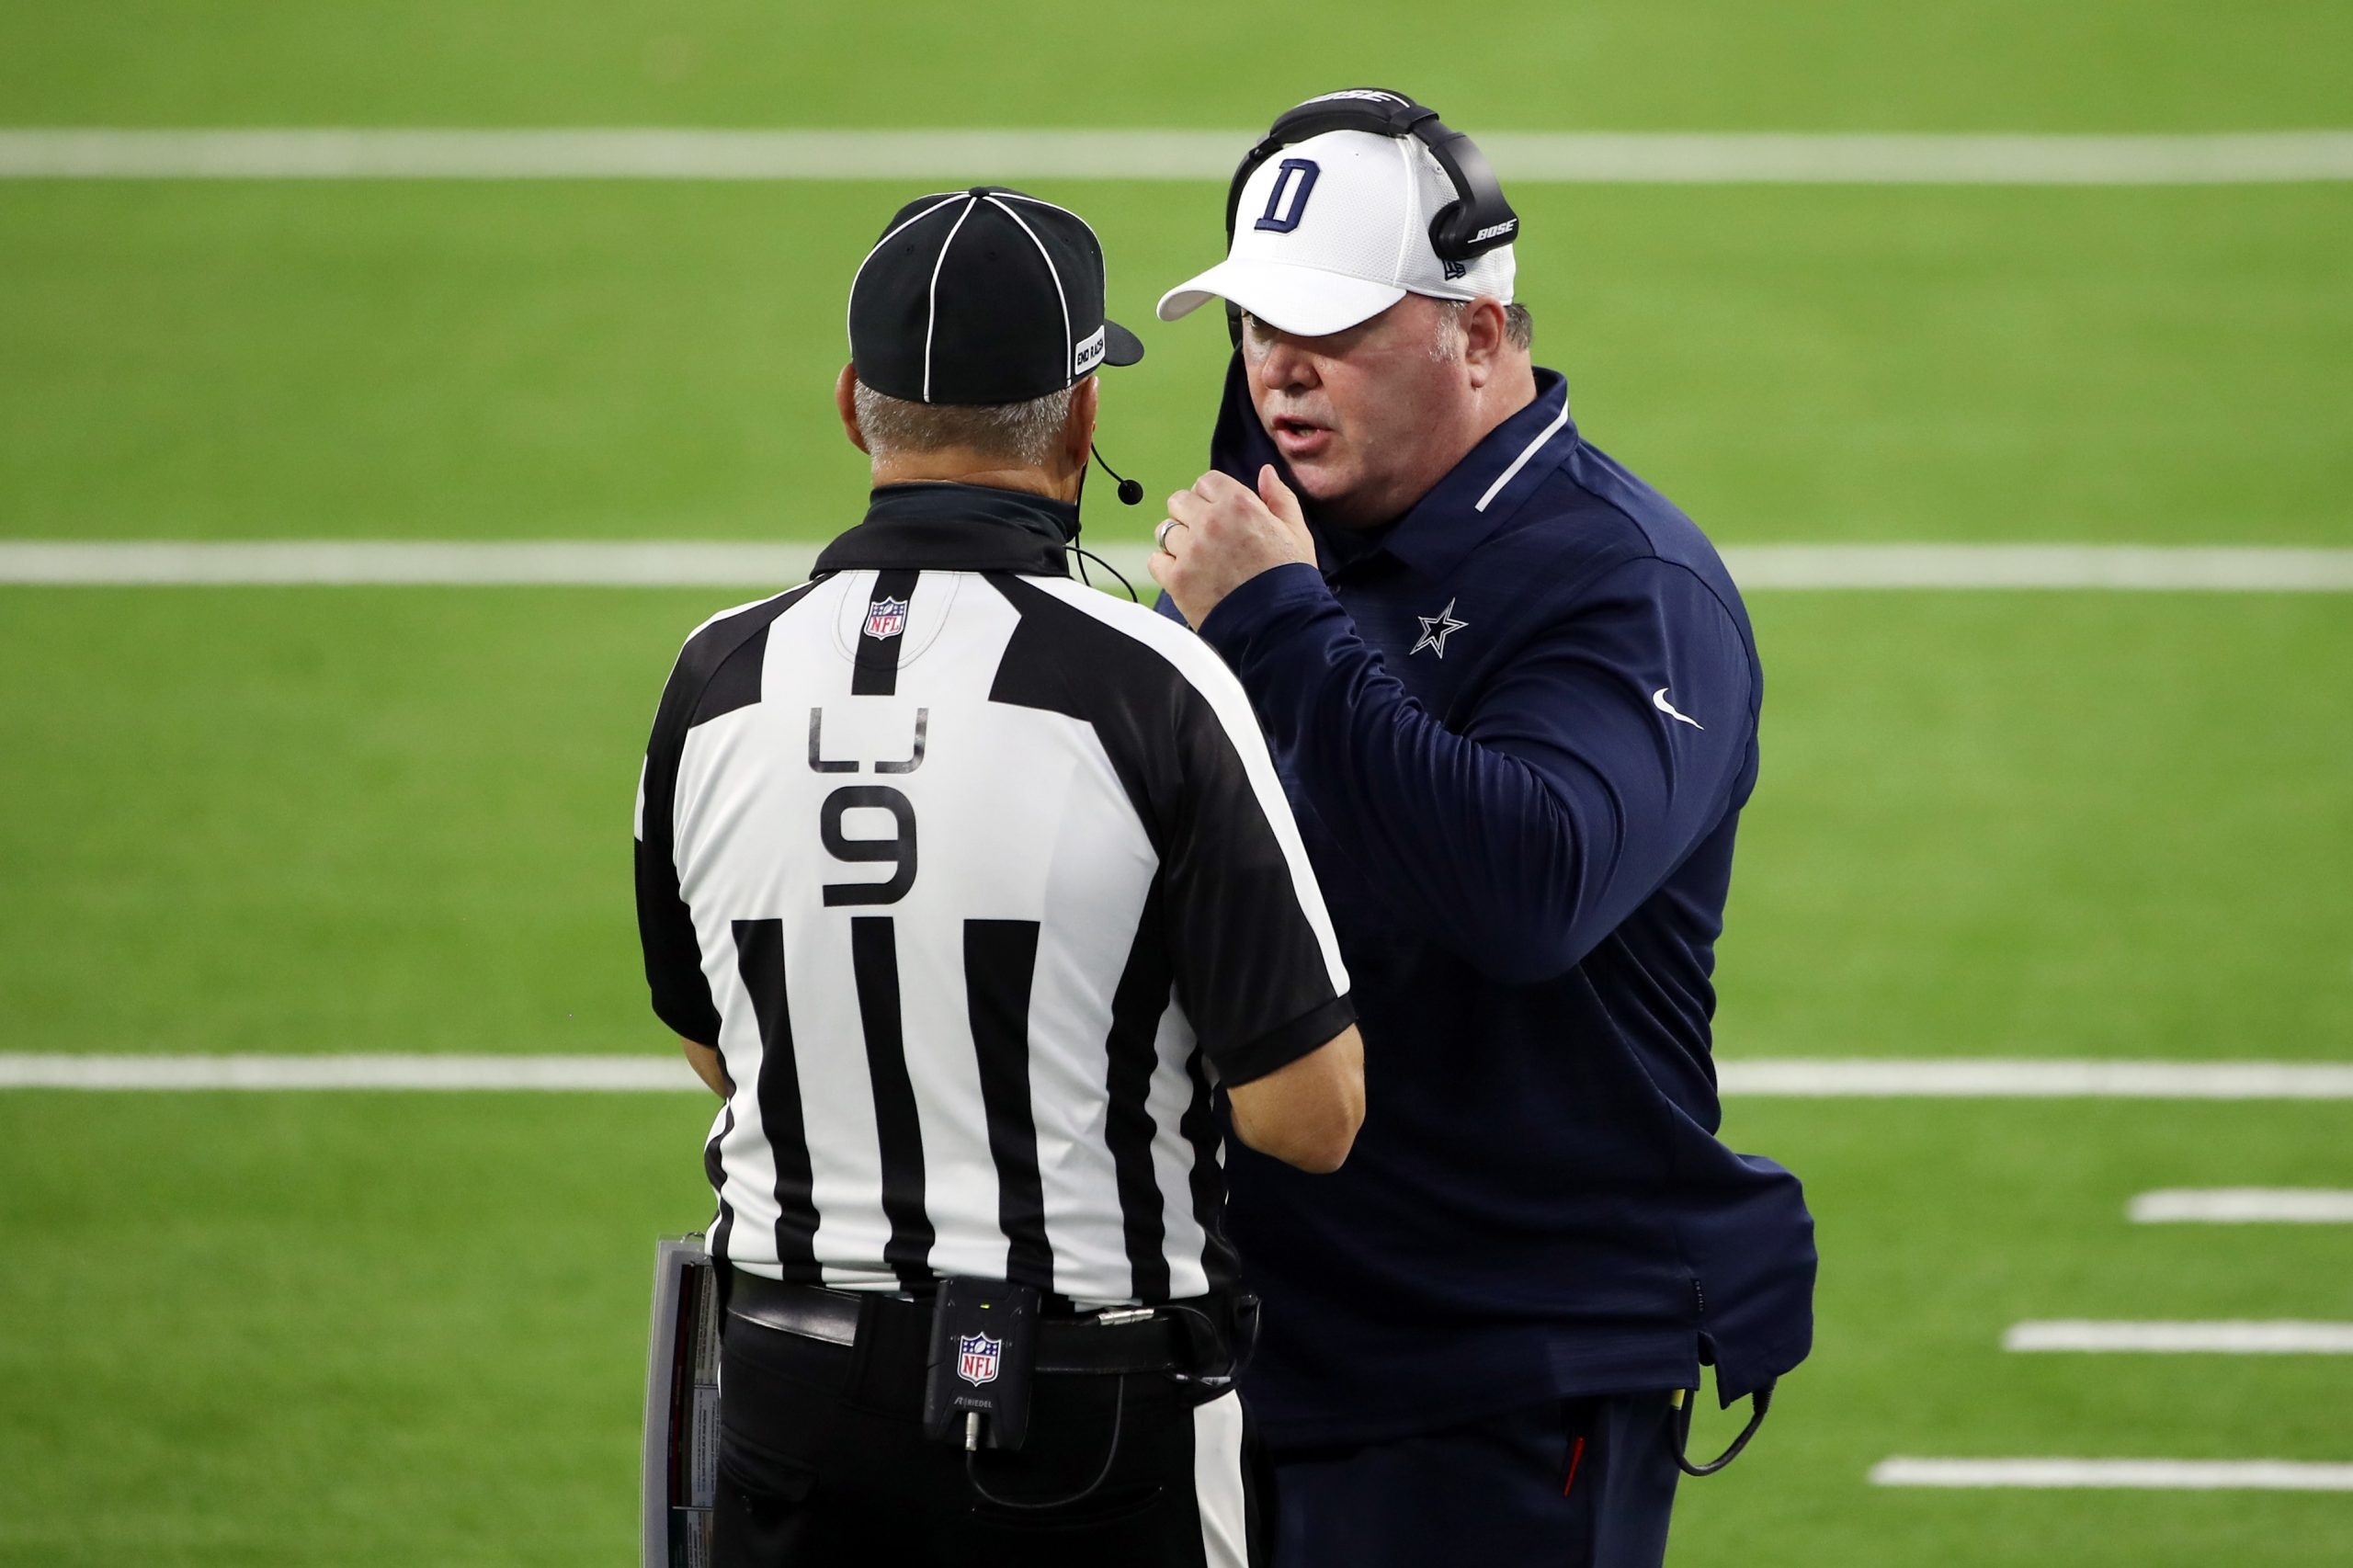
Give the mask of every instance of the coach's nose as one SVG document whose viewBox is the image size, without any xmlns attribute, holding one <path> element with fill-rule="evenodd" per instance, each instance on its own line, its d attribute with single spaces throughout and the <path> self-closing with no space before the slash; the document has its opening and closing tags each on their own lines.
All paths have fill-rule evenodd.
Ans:
<svg viewBox="0 0 2353 1568">
<path fill-rule="evenodd" d="M 1307 350 L 1298 339 L 1288 334 L 1277 332 L 1252 338 L 1254 373 L 1264 389 L 1277 392 L 1314 387 L 1320 383 L 1314 355 Z"/>
</svg>

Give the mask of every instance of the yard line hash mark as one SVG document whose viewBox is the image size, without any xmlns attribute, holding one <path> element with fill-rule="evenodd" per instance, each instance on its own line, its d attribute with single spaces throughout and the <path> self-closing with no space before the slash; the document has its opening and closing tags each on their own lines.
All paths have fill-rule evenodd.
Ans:
<svg viewBox="0 0 2353 1568">
<path fill-rule="evenodd" d="M 1895 1457 L 1879 1462 L 1869 1474 L 1872 1485 L 1899 1487 L 2186 1490 L 2245 1490 L 2353 1492 L 2353 1464 L 2305 1462 L 2271 1460 L 2218 1460 L 2043 1458 L 1988 1459 L 1938 1459 Z"/>
<path fill-rule="evenodd" d="M 2044 1059 L 1847 1059 L 1728 1060 L 1719 1062 L 1719 1078 L 1727 1096 L 1799 1097 L 2106 1098 L 2204 1100 L 2353 1100 L 2353 1064 L 2246 1062 L 2165 1062 Z"/>
<path fill-rule="evenodd" d="M 2157 1189 L 2136 1196 L 2128 1206 L 2128 1218 L 2135 1223 L 2243 1223 L 2353 1224 L 2353 1189 L 2229 1187 L 2223 1188 Z"/>
<path fill-rule="evenodd" d="M 2004 1335 L 2003 1349 L 2014 1352 L 2271 1355 L 2353 1355 L 2353 1323 L 2282 1320 L 2231 1321 L 2132 1321 L 2053 1320 L 2023 1322 L 2013 1325 Z"/>
</svg>

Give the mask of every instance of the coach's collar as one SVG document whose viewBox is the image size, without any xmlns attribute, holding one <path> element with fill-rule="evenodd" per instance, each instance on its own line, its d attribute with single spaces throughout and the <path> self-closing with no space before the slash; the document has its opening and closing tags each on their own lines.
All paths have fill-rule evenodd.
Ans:
<svg viewBox="0 0 2353 1568">
<path fill-rule="evenodd" d="M 1069 575 L 1065 545 L 1078 534 L 1077 506 L 1023 492 L 955 483 L 914 483 L 875 487 L 865 520 L 827 545 L 815 563 L 817 576 L 844 570 L 906 568 L 961 571 L 1002 571 L 1028 574 Z"/>
<path fill-rule="evenodd" d="M 1457 465 L 1381 535 L 1379 544 L 1355 559 L 1385 555 L 1428 578 L 1443 578 L 1503 524 L 1581 444 L 1577 428 L 1569 415 L 1565 379 L 1557 371 L 1535 368 L 1536 398 L 1485 436 Z M 1262 465 L 1272 462 L 1287 485 L 1300 488 L 1285 460 L 1257 420 L 1238 352 L 1232 358 L 1211 443 L 1212 466 L 1252 486 Z M 1327 547 L 1319 548 L 1319 565 L 1328 579 L 1347 568 Z M 1325 529 L 1310 502 L 1304 509 L 1320 542 Z"/>
</svg>

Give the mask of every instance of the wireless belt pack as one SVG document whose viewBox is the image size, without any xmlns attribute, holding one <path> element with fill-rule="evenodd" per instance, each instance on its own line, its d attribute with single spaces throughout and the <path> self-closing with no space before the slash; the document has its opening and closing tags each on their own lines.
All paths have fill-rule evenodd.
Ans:
<svg viewBox="0 0 2353 1568">
<path fill-rule="evenodd" d="M 942 1281 L 936 1298 L 929 1346 L 924 1415 L 926 1435 L 936 1440 L 1008 1450 L 1019 1449 L 1027 1437 L 1040 1299 L 1038 1290 L 1003 1280 L 954 1278 Z"/>
</svg>

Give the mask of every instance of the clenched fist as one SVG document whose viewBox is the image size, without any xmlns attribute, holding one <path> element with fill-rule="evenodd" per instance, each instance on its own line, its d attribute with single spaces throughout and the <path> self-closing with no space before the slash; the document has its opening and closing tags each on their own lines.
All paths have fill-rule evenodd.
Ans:
<svg viewBox="0 0 2353 1568">
<path fill-rule="evenodd" d="M 1260 468 L 1256 493 L 1222 471 L 1206 472 L 1190 489 L 1169 496 L 1167 517 L 1155 533 L 1159 548 L 1147 563 L 1154 579 L 1169 592 L 1188 624 L 1197 629 L 1223 598 L 1245 582 L 1274 567 L 1290 562 L 1315 563 L 1315 547 L 1297 497 L 1269 464 Z"/>
</svg>

